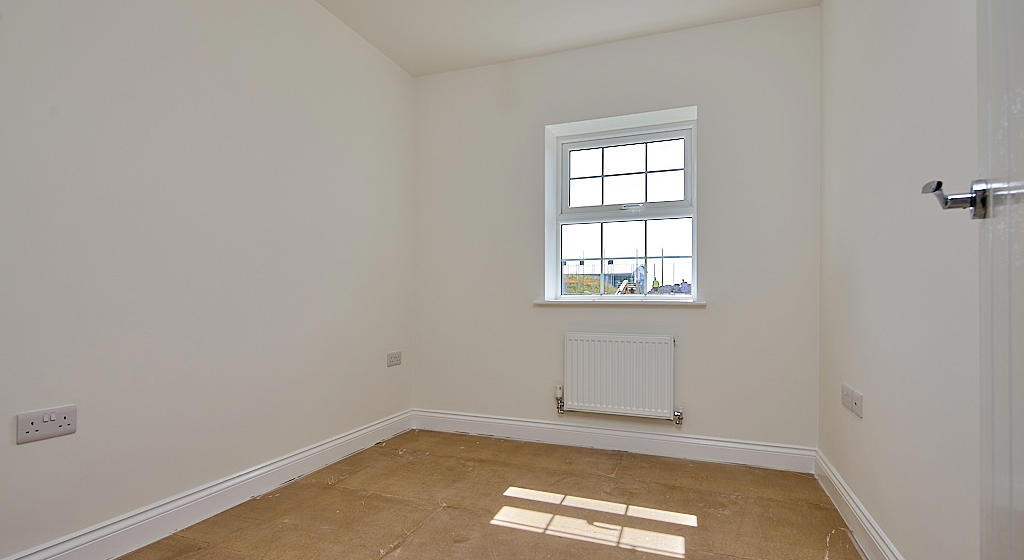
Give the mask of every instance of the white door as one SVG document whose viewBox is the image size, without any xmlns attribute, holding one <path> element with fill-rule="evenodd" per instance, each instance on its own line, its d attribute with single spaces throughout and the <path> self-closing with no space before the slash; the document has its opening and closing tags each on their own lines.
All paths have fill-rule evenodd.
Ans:
<svg viewBox="0 0 1024 560">
<path fill-rule="evenodd" d="M 979 44 L 979 172 L 992 188 L 988 197 L 987 217 L 982 221 L 981 262 L 982 447 L 981 516 L 981 557 L 985 560 L 1024 560 L 1024 0 L 979 0 L 978 40 Z"/>
</svg>

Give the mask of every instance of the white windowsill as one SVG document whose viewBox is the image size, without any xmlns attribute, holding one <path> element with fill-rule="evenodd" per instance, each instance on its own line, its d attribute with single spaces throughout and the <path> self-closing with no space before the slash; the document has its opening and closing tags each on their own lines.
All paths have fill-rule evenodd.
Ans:
<svg viewBox="0 0 1024 560">
<path fill-rule="evenodd" d="M 659 306 L 672 307 L 707 307 L 707 301 L 699 299 L 673 299 L 651 298 L 636 299 L 614 298 L 603 297 L 605 298 L 542 299 L 533 301 L 533 305 L 538 306 L 624 306 L 655 307 Z"/>
</svg>

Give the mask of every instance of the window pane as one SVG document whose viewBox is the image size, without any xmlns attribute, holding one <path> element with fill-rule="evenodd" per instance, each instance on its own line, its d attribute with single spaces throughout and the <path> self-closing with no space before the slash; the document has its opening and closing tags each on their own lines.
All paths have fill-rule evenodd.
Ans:
<svg viewBox="0 0 1024 560">
<path fill-rule="evenodd" d="M 601 147 L 587 150 L 578 150 L 570 151 L 569 158 L 570 178 L 599 176 L 602 174 L 601 155 Z"/>
<path fill-rule="evenodd" d="M 601 224 L 597 223 L 588 224 L 571 224 L 562 226 L 562 236 L 561 259 L 567 259 L 600 258 L 600 244 Z"/>
<path fill-rule="evenodd" d="M 604 174 L 608 175 L 626 173 L 641 172 L 645 170 L 645 149 L 644 144 L 634 144 L 607 148 L 604 149 Z"/>
<path fill-rule="evenodd" d="M 569 207 L 597 206 L 601 205 L 601 177 L 596 178 L 580 179 L 574 179 L 570 180 L 569 189 Z"/>
<path fill-rule="evenodd" d="M 677 218 L 674 219 L 651 220 L 647 222 L 647 256 L 651 258 L 670 257 L 692 257 L 692 218 Z"/>
<path fill-rule="evenodd" d="M 641 260 L 644 256 L 644 221 L 629 221 L 627 222 L 613 222 L 605 223 L 603 229 L 603 246 L 604 252 L 602 256 L 606 259 L 633 259 L 639 256 Z"/>
<path fill-rule="evenodd" d="M 600 294 L 600 279 L 601 263 L 599 259 L 582 261 L 576 260 L 563 261 L 561 273 L 561 294 Z"/>
<path fill-rule="evenodd" d="M 647 144 L 647 171 L 654 171 L 672 169 L 682 169 L 684 166 L 684 139 L 654 142 Z"/>
<path fill-rule="evenodd" d="M 606 177 L 604 180 L 604 204 L 641 203 L 644 201 L 644 173 Z"/>
<path fill-rule="evenodd" d="M 610 264 L 605 262 L 605 280 L 606 284 L 605 293 L 619 295 L 632 294 L 643 295 L 644 287 L 648 282 L 643 259 L 627 258 L 629 259 L 612 259 Z"/>
<path fill-rule="evenodd" d="M 684 199 L 684 175 L 685 171 L 669 171 L 667 172 L 649 173 L 647 176 L 647 202 L 676 201 Z"/>
<path fill-rule="evenodd" d="M 647 282 L 647 292 L 651 294 L 692 294 L 692 258 L 648 258 L 648 265 L 649 270 Z"/>
</svg>

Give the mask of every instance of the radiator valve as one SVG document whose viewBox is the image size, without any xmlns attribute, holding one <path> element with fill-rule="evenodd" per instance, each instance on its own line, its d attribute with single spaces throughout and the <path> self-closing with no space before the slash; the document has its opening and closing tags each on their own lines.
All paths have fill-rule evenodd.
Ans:
<svg viewBox="0 0 1024 560">
<path fill-rule="evenodd" d="M 681 410 L 677 410 L 673 412 L 673 419 L 675 424 L 677 425 L 681 425 L 683 420 L 683 414 Z"/>
<path fill-rule="evenodd" d="M 557 385 L 555 391 L 556 409 L 558 414 L 560 415 L 564 414 L 564 394 L 562 385 Z"/>
</svg>

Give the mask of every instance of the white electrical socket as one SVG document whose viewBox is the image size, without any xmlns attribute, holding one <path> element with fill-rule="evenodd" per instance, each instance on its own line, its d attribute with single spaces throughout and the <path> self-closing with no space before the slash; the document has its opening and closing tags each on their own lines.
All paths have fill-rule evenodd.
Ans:
<svg viewBox="0 0 1024 560">
<path fill-rule="evenodd" d="M 841 400 L 843 405 L 857 416 L 863 419 L 863 394 L 848 385 L 844 383 L 841 390 Z"/>
<path fill-rule="evenodd" d="M 402 361 L 402 355 L 401 351 L 396 351 L 392 352 L 387 352 L 387 367 L 392 367 L 396 366 L 401 365 Z"/>
<path fill-rule="evenodd" d="M 39 410 L 17 414 L 17 434 L 16 443 L 19 444 L 71 434 L 77 431 L 77 405 L 68 405 L 59 407 Z"/>
</svg>

